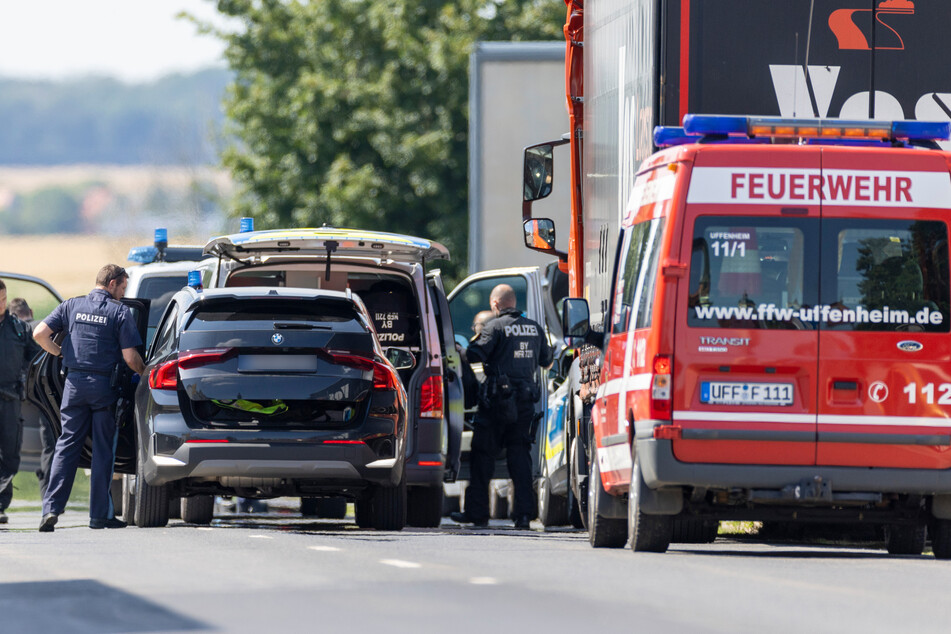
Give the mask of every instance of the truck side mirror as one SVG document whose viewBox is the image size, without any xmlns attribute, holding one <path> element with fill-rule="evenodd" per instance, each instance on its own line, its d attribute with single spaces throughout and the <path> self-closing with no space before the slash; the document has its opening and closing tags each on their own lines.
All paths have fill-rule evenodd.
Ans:
<svg viewBox="0 0 951 634">
<path fill-rule="evenodd" d="M 584 340 L 588 335 L 590 331 L 590 316 L 588 304 L 585 299 L 575 298 L 568 298 L 564 301 L 562 319 L 563 327 L 563 335 L 566 339 L 571 338 L 580 339 Z"/>
<path fill-rule="evenodd" d="M 543 218 L 527 220 L 523 223 L 525 247 L 547 250 L 555 248 L 555 223 L 550 219 Z"/>
<path fill-rule="evenodd" d="M 553 144 L 543 144 L 526 148 L 524 152 L 523 201 L 535 201 L 549 196 L 552 192 L 553 176 Z"/>
</svg>

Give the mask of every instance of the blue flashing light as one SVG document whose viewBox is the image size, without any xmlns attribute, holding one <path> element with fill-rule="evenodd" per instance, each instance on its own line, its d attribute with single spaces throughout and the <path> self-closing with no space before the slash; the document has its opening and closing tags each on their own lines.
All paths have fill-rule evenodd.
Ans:
<svg viewBox="0 0 951 634">
<path fill-rule="evenodd" d="M 687 134 L 701 135 L 718 134 L 723 135 L 738 134 L 746 136 L 748 132 L 748 118 L 740 116 L 714 115 L 693 115 L 689 114 L 684 117 L 683 128 Z"/>
<path fill-rule="evenodd" d="M 187 281 L 188 286 L 195 289 L 200 292 L 203 288 L 202 281 L 201 271 L 197 270 L 193 270 L 188 272 Z"/>
<path fill-rule="evenodd" d="M 134 247 L 130 249 L 127 259 L 131 262 L 146 264 L 154 262 L 158 256 L 159 250 L 154 246 L 144 246 L 140 247 Z"/>
<path fill-rule="evenodd" d="M 934 121 L 893 121 L 891 127 L 891 133 L 893 138 L 897 139 L 920 140 L 949 140 L 951 137 L 951 121 L 938 122 Z"/>
<path fill-rule="evenodd" d="M 156 228 L 154 232 L 154 241 L 155 245 L 167 245 L 168 241 L 168 233 L 166 228 Z"/>
<path fill-rule="evenodd" d="M 670 147 L 699 141 L 703 135 L 695 135 L 687 134 L 683 127 L 676 127 L 658 126 L 654 128 L 654 142 L 657 147 Z"/>
<path fill-rule="evenodd" d="M 242 217 L 240 220 L 240 227 L 239 232 L 243 233 L 248 232 L 254 231 L 254 219 L 251 217 Z"/>
</svg>

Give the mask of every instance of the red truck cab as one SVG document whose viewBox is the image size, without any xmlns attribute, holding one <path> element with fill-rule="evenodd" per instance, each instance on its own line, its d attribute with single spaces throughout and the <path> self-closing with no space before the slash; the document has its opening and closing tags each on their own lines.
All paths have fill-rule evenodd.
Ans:
<svg viewBox="0 0 951 634">
<path fill-rule="evenodd" d="M 921 553 L 929 529 L 936 558 L 951 558 L 951 287 L 949 283 L 948 221 L 951 216 L 951 154 L 938 149 L 935 140 L 948 138 L 949 124 L 699 116 L 687 116 L 684 128 L 657 128 L 654 140 L 662 149 L 641 164 L 623 217 L 603 334 L 589 332 L 585 300 L 568 299 L 564 310 L 565 336 L 602 345 L 601 382 L 590 413 L 592 440 L 588 484 L 588 527 L 595 546 L 622 546 L 628 539 L 633 550 L 665 551 L 676 523 L 714 523 L 722 520 L 811 521 L 864 521 L 885 525 L 889 553 Z"/>
</svg>

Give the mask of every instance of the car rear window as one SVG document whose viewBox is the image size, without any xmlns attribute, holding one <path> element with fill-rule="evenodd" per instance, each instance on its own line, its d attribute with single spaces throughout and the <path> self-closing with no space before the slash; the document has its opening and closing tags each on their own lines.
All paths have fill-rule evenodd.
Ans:
<svg viewBox="0 0 951 634">
<path fill-rule="evenodd" d="M 209 302 L 196 310 L 193 318 L 194 322 L 209 324 L 224 322 L 252 322 L 256 321 L 281 322 L 300 322 L 304 323 L 317 322 L 333 324 L 335 330 L 348 323 L 352 324 L 354 329 L 365 331 L 367 330 L 355 305 L 348 301 L 320 299 L 292 300 L 249 298 L 247 299 L 233 299 Z"/>
<path fill-rule="evenodd" d="M 698 327 L 854 330 L 859 331 L 907 331 L 948 332 L 951 323 L 947 226 L 943 222 L 889 219 L 727 217 L 700 216 L 694 224 L 688 304 L 688 325 Z"/>
</svg>

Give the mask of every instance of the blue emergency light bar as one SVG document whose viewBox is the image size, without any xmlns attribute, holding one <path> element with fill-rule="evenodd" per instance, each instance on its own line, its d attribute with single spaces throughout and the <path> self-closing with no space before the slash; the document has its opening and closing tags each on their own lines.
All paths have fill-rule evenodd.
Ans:
<svg viewBox="0 0 951 634">
<path fill-rule="evenodd" d="M 254 231 L 254 217 L 242 217 L 240 220 L 240 227 L 239 232 L 241 233 Z"/>
<path fill-rule="evenodd" d="M 201 271 L 197 270 L 193 270 L 188 272 L 187 279 L 187 285 L 192 288 L 194 288 L 200 292 L 203 288 L 201 275 Z"/>
<path fill-rule="evenodd" d="M 154 262 L 158 256 L 158 249 L 154 246 L 142 246 L 131 248 L 127 257 L 128 261 L 136 263 L 146 264 Z"/>
<path fill-rule="evenodd" d="M 915 121 L 889 121 L 822 119 L 791 119 L 768 117 L 753 117 L 714 115 L 685 115 L 683 129 L 685 134 L 706 136 L 711 135 L 726 136 L 811 139 L 836 141 L 840 140 L 871 141 L 937 141 L 951 139 L 951 122 Z"/>
<path fill-rule="evenodd" d="M 156 228 L 154 232 L 154 242 L 157 247 L 160 247 L 160 245 L 167 245 L 168 241 L 168 233 L 166 228 Z"/>
</svg>

